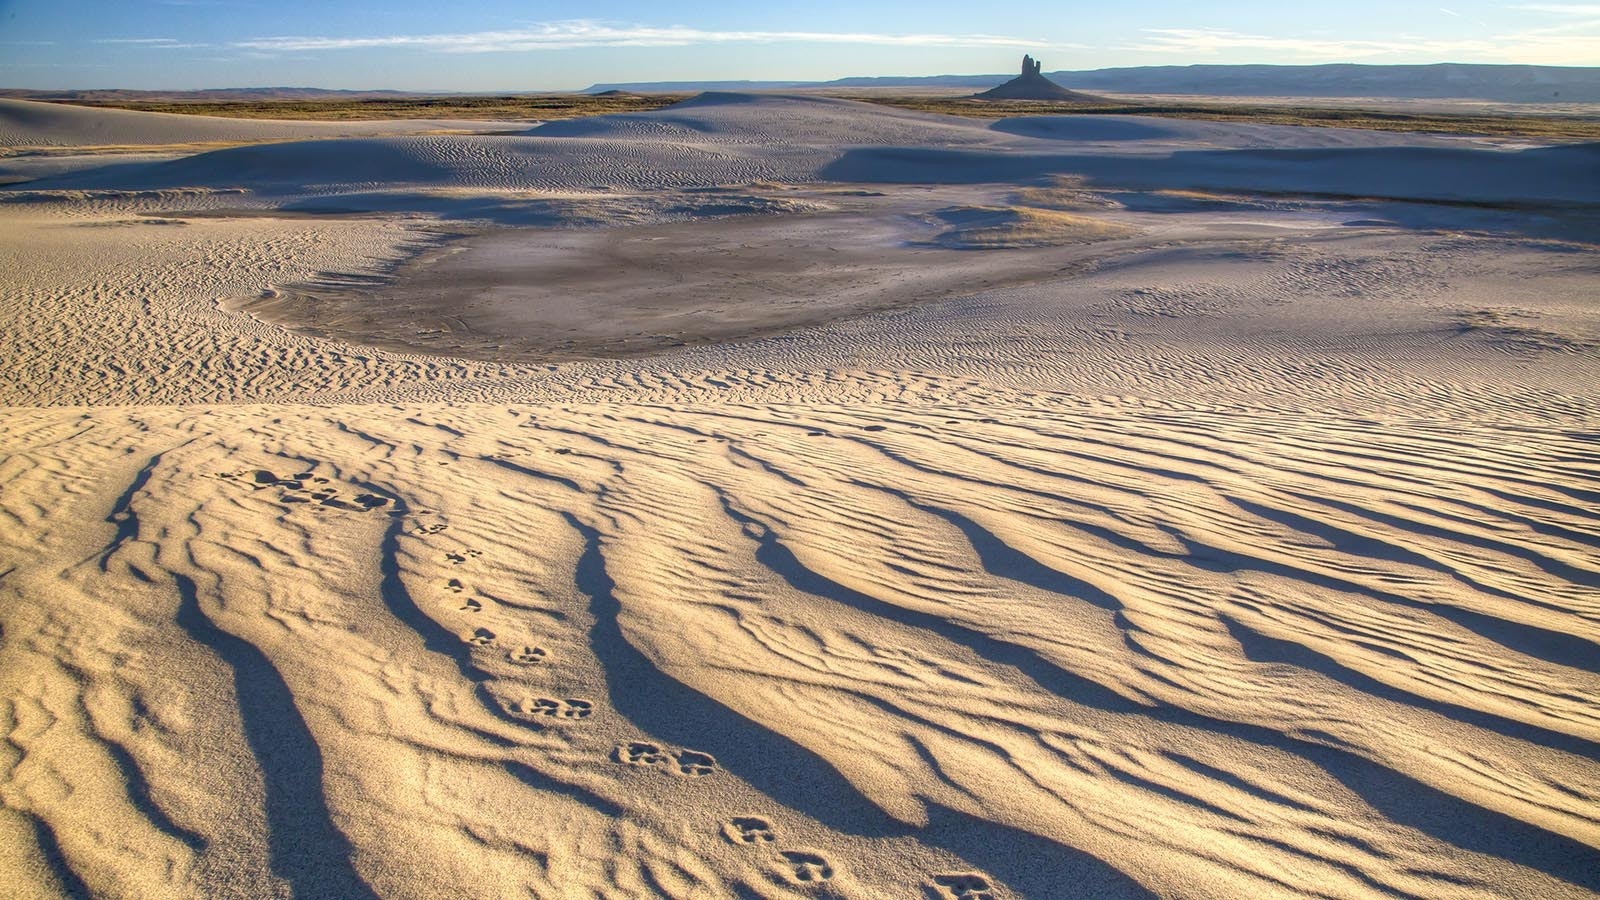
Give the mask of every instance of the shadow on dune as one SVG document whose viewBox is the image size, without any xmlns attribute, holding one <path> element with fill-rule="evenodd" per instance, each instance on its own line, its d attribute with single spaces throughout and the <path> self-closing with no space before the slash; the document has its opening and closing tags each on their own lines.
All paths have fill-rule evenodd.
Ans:
<svg viewBox="0 0 1600 900">
<path fill-rule="evenodd" d="M 1068 141 L 1134 141 L 1168 139 L 1185 136 L 1183 129 L 1147 119 L 1126 118 L 1102 116 L 1021 116 L 998 120 L 990 125 L 990 130 L 1019 136 Z"/>
<path fill-rule="evenodd" d="M 1224 614 L 1221 620 L 1233 638 L 1239 642 L 1246 658 L 1256 662 L 1286 664 L 1317 673 L 1362 693 L 1436 714 L 1507 737 L 1526 741 L 1582 757 L 1594 757 L 1600 747 L 1586 739 L 1550 730 L 1468 707 L 1434 700 L 1388 685 L 1300 644 L 1266 635 Z"/>
<path fill-rule="evenodd" d="M 165 190 L 183 188 L 241 188 L 265 192 L 292 192 L 323 184 L 451 183 L 456 169 L 434 152 L 434 146 L 425 139 L 403 138 L 356 138 L 270 143 L 213 150 L 169 161 L 112 164 L 28 183 L 27 189 L 50 190 Z"/>
<path fill-rule="evenodd" d="M 47 867 L 65 896 L 74 900 L 90 900 L 95 896 L 68 863 L 54 831 L 44 819 L 25 814 L 26 819 L 30 822 L 36 843 Z"/>
<path fill-rule="evenodd" d="M 606 674 L 610 700 L 618 713 L 657 738 L 713 754 L 724 768 L 767 795 L 839 832 L 876 837 L 914 835 L 920 840 L 953 853 L 986 870 L 1029 897 L 1049 897 L 1066 883 L 1098 885 L 1097 897 L 1144 897 L 1149 895 L 1121 871 L 1080 850 L 929 804 L 930 824 L 921 830 L 892 818 L 868 800 L 824 760 L 780 734 L 743 717 L 663 673 L 627 640 L 618 621 L 620 603 L 616 600 L 597 531 L 565 512 L 566 521 L 583 537 L 584 547 L 576 572 L 578 589 L 590 597 L 594 622 L 590 643 Z"/>
<path fill-rule="evenodd" d="M 804 566 L 762 522 L 728 508 L 734 519 L 756 526 L 762 533 L 756 559 L 784 579 L 791 587 L 906 626 L 926 630 L 965 647 L 990 663 L 1015 668 L 1048 692 L 1105 713 L 1146 717 L 1161 722 L 1210 732 L 1296 755 L 1312 762 L 1392 821 L 1418 830 L 1442 842 L 1475 852 L 1507 859 L 1592 890 L 1600 889 L 1600 853 L 1574 840 L 1456 797 L 1342 747 L 1294 737 L 1266 727 L 1221 719 L 1169 705 L 1145 705 L 1056 665 L 1025 646 L 1005 641 L 929 613 L 906 609 L 847 588 Z M 990 574 L 1024 580 L 1039 574 L 1031 568 L 1011 574 L 1012 556 L 994 553 L 991 545 L 982 557 L 987 565 L 1002 564 Z M 983 852 L 969 856 L 965 847 L 947 847 L 978 864 L 988 864 Z M 941 511 L 934 514 L 977 528 L 974 524 Z M 991 533 L 979 543 L 998 540 Z"/>
<path fill-rule="evenodd" d="M 486 712 L 517 728 L 529 728 L 529 723 L 506 712 L 488 690 L 490 675 L 475 665 L 470 651 L 457 635 L 428 616 L 416 603 L 403 581 L 399 562 L 399 536 L 405 520 L 396 514 L 385 532 L 380 549 L 381 596 L 389 613 L 419 636 L 425 649 L 449 660 L 465 680 L 473 684 L 475 696 Z M 611 817 L 621 816 L 623 810 L 617 803 L 580 785 L 560 779 L 523 762 L 505 761 L 502 766 L 513 777 L 538 790 L 559 794 Z M 501 746 L 513 746 L 514 742 L 500 735 L 473 727 L 473 735 Z M 496 464 L 530 475 L 549 477 L 502 460 L 491 460 Z M 374 486 L 362 484 L 368 490 L 390 496 Z M 404 504 L 395 497 L 397 512 L 405 510 Z"/>
<path fill-rule="evenodd" d="M 1600 179 L 1593 175 L 1595 152 L 1582 147 L 1539 148 L 1515 152 L 1441 147 L 1362 147 L 1208 150 L 1184 150 L 1167 155 L 1043 154 L 923 147 L 860 147 L 848 150 L 819 171 L 820 178 L 857 183 L 938 184 L 1014 183 L 1054 175 L 1083 175 L 1097 187 L 1143 190 L 1196 189 L 1290 193 L 1356 198 L 1382 198 L 1450 203 L 1565 206 L 1600 203 Z"/>
<path fill-rule="evenodd" d="M 575 574 L 578 589 L 588 597 L 594 621 L 589 642 L 606 675 L 610 702 L 620 715 L 655 737 L 715 756 L 720 765 L 775 799 L 838 830 L 878 837 L 909 834 L 913 828 L 894 819 L 861 796 L 842 776 L 820 759 L 783 736 L 745 718 L 660 671 L 623 633 L 619 621 L 621 606 L 614 594 L 598 532 L 567 512 L 562 514 L 585 542 Z"/>
<path fill-rule="evenodd" d="M 184 575 L 175 575 L 180 602 L 176 620 L 190 638 L 213 651 L 234 672 L 234 686 L 244 733 L 262 774 L 270 862 L 273 872 L 289 884 L 295 897 L 373 898 L 377 896 L 355 870 L 351 862 L 352 846 L 333 822 L 323 794 L 323 764 L 321 751 L 297 709 L 291 691 L 266 656 L 252 644 L 217 627 L 200 607 L 195 583 Z"/>
<path fill-rule="evenodd" d="M 1141 900 L 1157 896 L 1118 869 L 1091 855 L 1026 831 L 1010 827 L 929 802 L 927 806 L 929 822 L 917 835 L 924 843 L 948 849 L 983 867 L 984 871 L 1022 896 L 1039 900 L 1065 896 L 1111 900 Z M 970 855 L 964 849 L 981 846 L 985 851 L 978 856 Z M 945 900 L 945 895 L 929 892 L 927 897 Z"/>
</svg>

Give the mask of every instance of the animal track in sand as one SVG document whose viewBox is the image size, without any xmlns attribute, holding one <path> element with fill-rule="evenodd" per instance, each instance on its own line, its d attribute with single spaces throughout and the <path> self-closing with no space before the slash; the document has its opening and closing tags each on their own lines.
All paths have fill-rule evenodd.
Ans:
<svg viewBox="0 0 1600 900">
<path fill-rule="evenodd" d="M 820 854 L 807 851 L 787 850 L 779 852 L 791 868 L 791 877 L 796 881 L 803 884 L 816 884 L 830 880 L 835 874 L 832 865 Z"/>
<path fill-rule="evenodd" d="M 481 602 L 474 598 L 468 598 L 460 609 L 462 611 L 476 613 L 481 611 L 483 607 Z"/>
<path fill-rule="evenodd" d="M 675 754 L 679 773 L 685 775 L 693 777 L 703 777 L 711 774 L 716 771 L 717 766 L 715 758 L 708 754 L 702 752 L 684 749 Z"/>
<path fill-rule="evenodd" d="M 445 560 L 454 565 L 459 565 L 467 562 L 470 558 L 474 558 L 481 555 L 481 551 L 473 549 L 467 549 L 459 552 L 453 551 L 445 553 Z"/>
<path fill-rule="evenodd" d="M 466 638 L 466 642 L 474 646 L 486 646 L 492 643 L 495 638 L 494 633 L 484 628 L 477 628 L 470 636 Z"/>
<path fill-rule="evenodd" d="M 540 698 L 526 698 L 508 707 L 509 711 L 518 716 L 529 717 L 533 716 L 574 720 L 591 717 L 594 708 L 592 702 L 584 699 L 570 698 L 565 700 L 539 697 Z"/>
<path fill-rule="evenodd" d="M 425 535 L 436 534 L 445 531 L 449 525 L 442 523 L 437 523 L 430 525 L 423 525 L 419 523 L 417 527 L 413 529 L 413 533 L 421 535 Z"/>
<path fill-rule="evenodd" d="M 626 764 L 647 767 L 661 767 L 680 775 L 691 777 L 702 777 L 710 775 L 717 771 L 716 759 L 708 753 L 682 748 L 670 752 L 655 744 L 643 741 L 634 741 L 616 746 L 612 756 L 615 761 Z"/>
<path fill-rule="evenodd" d="M 547 656 L 547 652 L 544 648 L 535 646 L 524 646 L 519 649 L 508 652 L 506 657 L 510 662 L 521 665 L 533 665 L 543 662 Z"/>
<path fill-rule="evenodd" d="M 983 876 L 973 873 L 952 873 L 933 876 L 934 895 L 949 900 L 995 900 L 991 883 Z"/>
<path fill-rule="evenodd" d="M 776 832 L 767 820 L 757 817 L 736 817 L 723 824 L 722 830 L 725 837 L 730 843 L 749 845 L 771 844 L 776 840 Z"/>
<path fill-rule="evenodd" d="M 451 578 L 446 584 L 447 589 L 454 593 L 461 593 L 464 589 L 464 585 L 459 579 Z"/>
<path fill-rule="evenodd" d="M 614 760 L 621 763 L 638 766 L 654 766 L 666 762 L 669 758 L 666 752 L 660 747 L 652 743 L 640 741 L 633 741 L 625 744 L 618 745 L 613 754 Z"/>
<path fill-rule="evenodd" d="M 280 496 L 280 501 L 287 504 L 305 504 L 314 502 L 324 507 L 355 511 L 370 511 L 383 508 L 391 503 L 390 498 L 370 493 L 359 494 L 347 501 L 339 496 L 339 489 L 326 486 L 330 480 L 322 476 L 313 478 L 313 473 L 298 473 L 294 475 L 281 477 L 267 470 L 254 470 L 247 479 L 243 471 L 230 473 L 222 472 L 216 473 L 218 478 L 245 484 L 253 490 L 275 488 L 284 491 Z M 314 488 L 308 487 L 307 482 L 325 486 Z"/>
</svg>

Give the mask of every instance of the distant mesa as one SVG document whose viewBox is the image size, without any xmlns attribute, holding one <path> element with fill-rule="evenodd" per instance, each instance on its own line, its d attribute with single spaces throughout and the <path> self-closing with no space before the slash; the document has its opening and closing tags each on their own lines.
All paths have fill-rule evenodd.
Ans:
<svg viewBox="0 0 1600 900">
<path fill-rule="evenodd" d="M 1026 54 L 1022 62 L 1022 70 L 1019 76 L 992 89 L 975 95 L 973 99 L 988 100 L 1046 100 L 1062 102 L 1104 102 L 1103 98 L 1071 91 L 1055 83 L 1041 74 L 1041 63 Z"/>
</svg>

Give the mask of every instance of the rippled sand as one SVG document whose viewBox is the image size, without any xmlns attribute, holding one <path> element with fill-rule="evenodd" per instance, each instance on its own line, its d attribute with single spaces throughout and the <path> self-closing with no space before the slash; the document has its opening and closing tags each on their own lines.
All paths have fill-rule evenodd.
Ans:
<svg viewBox="0 0 1600 900">
<path fill-rule="evenodd" d="M 1119 183 L 1119 158 L 1170 173 L 1197 147 L 1367 143 L 1394 160 L 1381 135 L 1260 130 L 1037 137 L 1041 124 L 974 125 L 830 102 L 727 100 L 516 138 L 449 138 L 460 152 L 416 170 L 407 137 L 377 171 L 324 182 L 275 159 L 344 153 L 349 141 L 263 146 L 190 157 L 172 168 L 93 169 L 0 193 L 0 715 L 0 880 L 9 896 L 472 897 L 1588 897 L 1600 892 L 1600 336 L 1591 195 L 1507 209 L 1484 197 L 1446 204 L 1222 193 L 1226 184 Z M 797 225 L 903 195 L 886 170 L 845 186 L 826 179 L 869 147 L 962 156 L 986 176 L 888 230 L 937 245 L 945 209 L 1040 202 L 1039 173 L 1085 179 L 1049 194 L 1117 236 L 973 253 L 976 269 L 1015 253 L 1028 272 L 739 339 L 621 358 L 461 359 L 287 329 L 249 314 L 251 300 L 341 278 L 379 292 L 447 230 L 582 224 L 584 241 L 656 236 L 697 181 L 739 183 L 741 196 L 807 198 L 773 215 Z M 1505 182 L 1463 189 L 1540 197 L 1544 169 L 1507 162 Z M 360 207 L 363 216 L 274 215 L 274 211 Z M 465 170 L 511 176 L 464 190 Z M 1304 160 L 1312 188 L 1340 175 Z"/>
</svg>

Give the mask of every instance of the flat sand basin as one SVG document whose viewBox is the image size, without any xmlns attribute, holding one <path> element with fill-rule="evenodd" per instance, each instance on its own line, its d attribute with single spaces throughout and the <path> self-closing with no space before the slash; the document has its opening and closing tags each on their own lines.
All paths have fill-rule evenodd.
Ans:
<svg viewBox="0 0 1600 900">
<path fill-rule="evenodd" d="M 418 256 L 377 286 L 316 285 L 274 292 L 244 304 L 252 314 L 304 333 L 381 347 L 483 359 L 532 361 L 653 354 L 678 347 L 759 337 L 843 318 L 1050 276 L 1078 266 L 1090 253 L 1083 245 L 1022 250 L 952 250 L 926 244 L 936 229 L 913 214 L 898 209 L 887 214 L 855 212 L 729 217 L 688 222 L 585 230 L 508 228 L 465 237 Z"/>
</svg>

